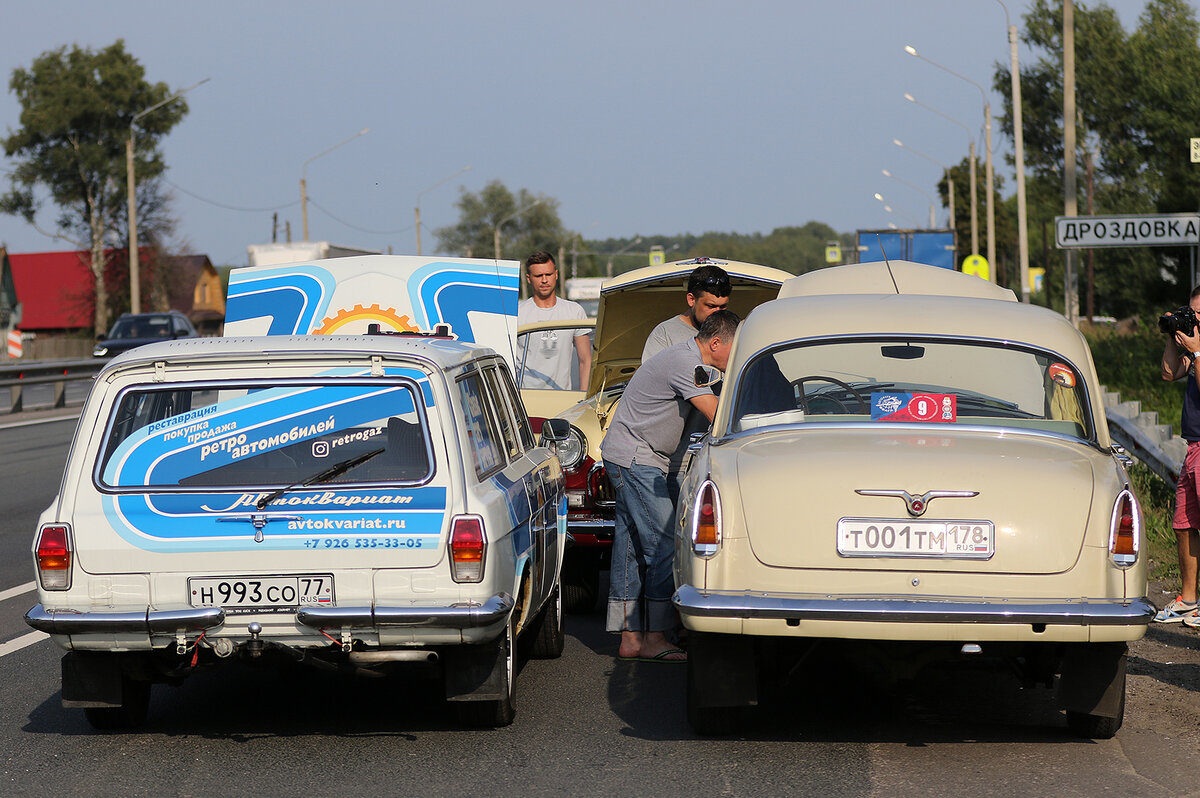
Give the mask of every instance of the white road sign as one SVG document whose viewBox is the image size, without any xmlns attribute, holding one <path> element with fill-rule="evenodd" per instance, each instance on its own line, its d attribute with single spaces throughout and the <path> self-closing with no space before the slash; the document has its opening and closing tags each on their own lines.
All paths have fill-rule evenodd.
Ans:
<svg viewBox="0 0 1200 798">
<path fill-rule="evenodd" d="M 1058 248 L 1124 247 L 1159 246 L 1191 246 L 1200 244 L 1200 214 L 1196 213 L 1169 214 L 1056 217 L 1056 244 Z"/>
</svg>

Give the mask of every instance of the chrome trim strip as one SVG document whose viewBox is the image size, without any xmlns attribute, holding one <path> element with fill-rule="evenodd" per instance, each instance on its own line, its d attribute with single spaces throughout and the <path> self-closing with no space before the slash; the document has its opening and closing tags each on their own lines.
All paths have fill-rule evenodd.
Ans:
<svg viewBox="0 0 1200 798">
<path fill-rule="evenodd" d="M 470 604 L 447 606 L 379 606 L 305 607 L 298 610 L 296 619 L 299 624 L 318 629 L 332 628 L 425 627 L 437 627 L 463 629 L 487 627 L 507 619 L 515 604 L 513 597 L 505 593 L 498 593 L 482 604 Z"/>
<path fill-rule="evenodd" d="M 225 620 L 225 611 L 219 607 L 212 607 L 172 610 L 146 610 L 129 612 L 83 612 L 67 609 L 47 609 L 41 604 L 37 604 L 25 614 L 25 622 L 34 629 L 56 635 L 132 633 L 163 634 L 189 630 L 200 631 L 222 625 Z"/>
<path fill-rule="evenodd" d="M 772 594 L 744 591 L 702 591 L 686 584 L 675 592 L 671 602 L 682 614 L 700 617 L 912 623 L 963 623 L 1093 625 L 1144 625 L 1149 623 L 1158 610 L 1145 596 L 1131 600 L 1081 600 L 1041 601 L 1035 600 L 911 599 L 899 597 L 838 597 L 795 594 Z"/>
<path fill-rule="evenodd" d="M 611 533 L 615 532 L 615 520 L 584 520 L 578 521 L 568 520 L 568 532 L 576 531 L 589 532 L 607 532 Z"/>
</svg>

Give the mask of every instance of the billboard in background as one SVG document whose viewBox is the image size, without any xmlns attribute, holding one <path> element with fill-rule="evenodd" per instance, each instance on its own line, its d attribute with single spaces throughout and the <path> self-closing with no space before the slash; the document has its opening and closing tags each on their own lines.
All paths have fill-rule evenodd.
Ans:
<svg viewBox="0 0 1200 798">
<path fill-rule="evenodd" d="M 955 240 L 953 230 L 889 230 L 857 230 L 859 262 L 873 262 L 885 260 L 905 260 L 955 270 Z"/>
</svg>

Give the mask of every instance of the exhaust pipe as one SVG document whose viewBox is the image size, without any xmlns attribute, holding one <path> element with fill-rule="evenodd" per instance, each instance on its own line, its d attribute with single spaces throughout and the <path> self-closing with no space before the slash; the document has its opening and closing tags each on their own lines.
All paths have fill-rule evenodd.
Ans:
<svg viewBox="0 0 1200 798">
<path fill-rule="evenodd" d="M 418 662 L 435 663 L 439 659 L 437 651 L 419 650 L 374 650 L 370 651 L 353 651 L 348 655 L 349 661 L 355 664 L 368 665 L 390 662 Z"/>
</svg>

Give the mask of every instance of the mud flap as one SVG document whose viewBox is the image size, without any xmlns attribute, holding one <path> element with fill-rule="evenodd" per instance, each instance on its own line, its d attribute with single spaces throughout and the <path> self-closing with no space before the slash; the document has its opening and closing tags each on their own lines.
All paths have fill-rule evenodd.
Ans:
<svg viewBox="0 0 1200 798">
<path fill-rule="evenodd" d="M 1121 643 L 1108 643 L 1067 645 L 1060 666 L 1061 678 L 1058 687 L 1057 696 L 1060 707 L 1067 711 L 1103 717 L 1114 718 L 1120 716 L 1125 685 L 1127 644 Z"/>
<path fill-rule="evenodd" d="M 498 642 L 484 645 L 465 645 L 443 649 L 442 658 L 444 665 L 445 699 L 449 701 L 468 701 L 501 700 L 507 695 L 506 664 L 502 643 L 503 635 Z"/>
<path fill-rule="evenodd" d="M 71 651 L 62 658 L 62 706 L 66 708 L 106 708 L 121 707 L 123 703 L 124 684 L 122 663 L 118 656 L 106 653 Z"/>
<path fill-rule="evenodd" d="M 757 705 L 757 672 L 753 639 L 745 636 L 692 632 L 689 637 L 688 649 L 689 667 L 689 700 L 701 707 L 740 707 Z"/>
</svg>

